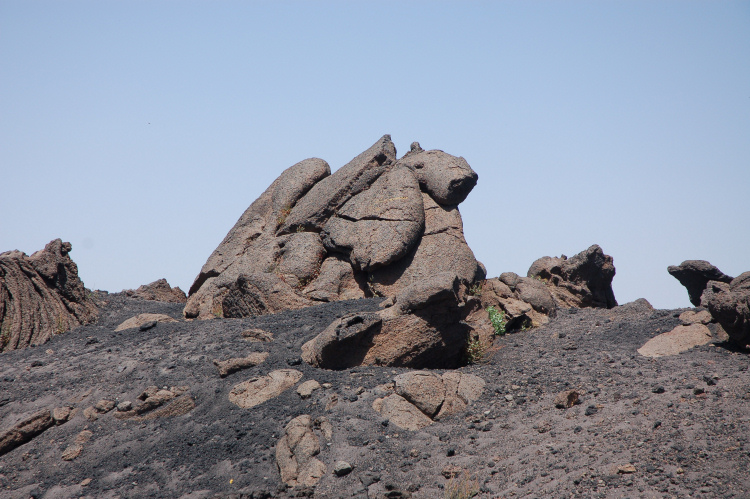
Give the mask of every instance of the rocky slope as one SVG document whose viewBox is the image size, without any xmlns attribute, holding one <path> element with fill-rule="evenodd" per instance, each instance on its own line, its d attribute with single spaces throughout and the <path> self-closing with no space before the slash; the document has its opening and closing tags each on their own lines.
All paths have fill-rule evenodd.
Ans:
<svg viewBox="0 0 750 499">
<path fill-rule="evenodd" d="M 749 399 L 748 355 L 716 339 L 674 355 L 647 357 L 636 351 L 652 338 L 696 318 L 682 310 L 653 310 L 644 300 L 608 309 L 561 309 L 546 325 L 496 339 L 477 363 L 452 371 L 429 371 L 439 376 L 453 373 L 480 378 L 484 384 L 460 411 L 433 419 L 409 409 L 424 425 L 404 430 L 405 419 L 383 412 L 384 400 L 406 393 L 402 376 L 413 370 L 372 366 L 330 371 L 313 368 L 300 360 L 301 346 L 318 335 L 336 318 L 379 310 L 379 299 L 343 301 L 253 318 L 184 321 L 181 305 L 139 300 L 119 294 L 104 296 L 99 321 L 55 337 L 43 346 L 4 353 L 0 370 L 0 448 L 19 433 L 6 432 L 41 411 L 66 416 L 0 456 L 0 497 L 362 497 L 446 498 L 459 485 L 478 492 L 477 497 L 745 497 L 750 489 Z M 163 314 L 174 321 L 147 320 L 139 327 L 115 331 L 123 321 L 142 313 Z M 223 375 L 213 360 L 248 359 L 236 371 Z M 575 390 L 579 403 L 565 409 L 554 406 L 560 393 Z M 270 398 L 243 409 L 236 399 L 261 401 Z M 295 374 L 278 395 L 276 390 Z"/>
</svg>

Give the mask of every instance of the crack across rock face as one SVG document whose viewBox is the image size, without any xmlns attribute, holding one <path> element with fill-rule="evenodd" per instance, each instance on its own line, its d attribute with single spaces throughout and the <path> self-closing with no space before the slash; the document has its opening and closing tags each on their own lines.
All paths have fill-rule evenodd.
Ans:
<svg viewBox="0 0 750 499">
<path fill-rule="evenodd" d="M 435 420 L 464 411 L 472 402 L 480 397 L 484 389 L 485 384 L 484 380 L 474 375 L 451 372 L 440 375 L 425 371 L 415 371 L 395 376 L 392 387 L 394 393 L 374 401 L 372 408 L 400 428 L 415 431 L 430 425 Z"/>
</svg>

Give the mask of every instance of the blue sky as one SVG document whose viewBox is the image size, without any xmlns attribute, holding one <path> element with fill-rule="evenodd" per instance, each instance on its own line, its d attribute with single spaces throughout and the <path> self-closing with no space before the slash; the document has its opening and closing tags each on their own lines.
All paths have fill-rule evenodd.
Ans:
<svg viewBox="0 0 750 499">
<path fill-rule="evenodd" d="M 620 304 L 643 296 L 660 308 L 690 306 L 686 291 L 665 269 L 686 259 L 707 259 L 732 276 L 750 269 L 750 2 L 372 2 L 18 1 L 0 0 L 0 251 L 16 249 L 31 253 L 56 237 L 73 242 L 72 256 L 87 287 L 117 291 L 162 278 L 187 290 L 202 265 L 248 205 L 286 168 L 307 157 L 322 157 L 335 170 L 385 134 L 391 134 L 401 156 L 412 142 L 465 157 L 479 175 L 479 184 L 461 207 L 467 240 L 492 277 L 509 270 L 524 275 L 536 257 L 574 254 L 597 242 L 615 261 L 614 292 Z"/>
</svg>

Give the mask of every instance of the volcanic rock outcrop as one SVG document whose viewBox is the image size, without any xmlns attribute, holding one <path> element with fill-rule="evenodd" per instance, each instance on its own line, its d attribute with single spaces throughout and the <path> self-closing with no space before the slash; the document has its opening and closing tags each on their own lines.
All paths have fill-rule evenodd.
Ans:
<svg viewBox="0 0 750 499">
<path fill-rule="evenodd" d="M 615 272 L 612 257 L 604 254 L 598 244 L 592 246 L 568 259 L 564 256 L 539 258 L 530 267 L 526 278 L 511 272 L 502 273 L 499 277 L 486 280 L 472 290 L 473 295 L 467 298 L 466 321 L 472 328 L 473 336 L 486 347 L 491 343 L 496 332 L 487 319 L 487 308 L 492 307 L 503 314 L 506 330 L 510 331 L 547 324 L 559 308 L 582 308 L 586 307 L 609 308 L 618 306 L 611 285 Z"/>
<path fill-rule="evenodd" d="M 715 281 L 729 284 L 733 278 L 725 274 L 707 261 L 703 260 L 687 260 L 676 266 L 668 266 L 668 272 L 677 279 L 682 285 L 686 287 L 691 303 L 696 307 L 701 305 L 701 296 L 706 289 L 710 281 Z"/>
<path fill-rule="evenodd" d="M 206 263 L 190 289 L 184 313 L 187 318 L 243 317 L 308 306 L 318 302 L 374 296 L 394 296 L 410 285 L 438 271 L 452 273 L 467 285 L 485 276 L 464 239 L 461 218 L 456 205 L 463 201 L 476 183 L 477 177 L 464 159 L 438 151 L 423 151 L 416 142 L 409 153 L 397 161 L 395 146 L 386 134 L 367 150 L 331 175 L 327 162 L 316 158 L 304 160 L 288 169 L 249 207 Z"/>
<path fill-rule="evenodd" d="M 127 295 L 131 297 L 145 300 L 160 301 L 174 303 L 185 303 L 187 299 L 186 294 L 178 287 L 173 288 L 168 284 L 167 280 L 162 278 L 149 284 L 141 286 L 135 290 L 130 289 L 122 291 Z"/>
<path fill-rule="evenodd" d="M 77 266 L 69 256 L 73 245 L 56 238 L 42 249 L 29 256 L 18 250 L 0 253 L 0 352 L 43 344 L 56 334 L 60 334 L 74 327 L 93 321 L 97 315 L 95 303 L 88 299 L 83 282 L 79 279 Z"/>
<path fill-rule="evenodd" d="M 702 304 L 707 307 L 713 318 L 719 323 L 729 336 L 729 340 L 743 347 L 750 344 L 750 272 L 745 272 L 728 283 L 719 281 L 709 281 L 706 289 L 702 294 Z"/>
</svg>

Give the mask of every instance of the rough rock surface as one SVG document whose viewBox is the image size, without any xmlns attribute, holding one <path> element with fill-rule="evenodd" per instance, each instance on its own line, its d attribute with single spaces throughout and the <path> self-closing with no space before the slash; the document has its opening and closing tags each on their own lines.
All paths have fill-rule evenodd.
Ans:
<svg viewBox="0 0 750 499">
<path fill-rule="evenodd" d="M 598 245 L 594 245 L 568 259 L 564 255 L 560 257 L 543 257 L 535 261 L 528 270 L 527 276 L 543 280 L 547 285 L 552 295 L 560 307 L 590 307 L 611 308 L 618 305 L 614 295 L 611 284 L 615 274 L 615 270 L 612 257 L 605 254 Z"/>
<path fill-rule="evenodd" d="M 141 286 L 135 290 L 124 290 L 123 292 L 128 296 L 141 299 L 167 302 L 174 303 L 185 303 L 187 299 L 185 292 L 178 287 L 173 288 L 168 284 L 167 280 L 162 278 L 149 284 Z"/>
<path fill-rule="evenodd" d="M 319 232 L 330 216 L 352 197 L 370 187 L 396 158 L 396 149 L 389 135 L 384 135 L 379 141 L 328 177 L 316 183 L 304 197 L 297 202 L 279 228 L 279 234 L 295 232 L 300 227 L 307 231 Z"/>
<path fill-rule="evenodd" d="M 309 415 L 301 415 L 291 420 L 285 427 L 284 432 L 276 447 L 276 460 L 281 479 L 287 485 L 293 487 L 297 486 L 310 487 L 316 485 L 326 471 L 326 465 L 315 457 L 321 452 L 320 441 L 313 428 L 313 421 Z"/>
<path fill-rule="evenodd" d="M 687 260 L 676 266 L 668 266 L 668 272 L 680 282 L 687 289 L 690 301 L 696 307 L 701 305 L 701 296 L 710 281 L 716 281 L 725 283 L 729 283 L 733 278 L 725 274 L 707 261 L 701 260 Z"/>
<path fill-rule="evenodd" d="M 279 312 L 285 310 L 301 308 L 311 305 L 311 301 L 295 292 L 294 288 L 279 274 L 273 273 L 255 273 L 253 274 L 242 274 L 232 283 L 224 287 L 220 293 L 214 299 L 213 317 L 238 318 Z"/>
<path fill-rule="evenodd" d="M 416 406 L 397 394 L 392 394 L 382 399 L 377 399 L 373 401 L 372 408 L 391 423 L 402 429 L 416 431 L 430 425 L 434 421 L 419 410 Z"/>
<path fill-rule="evenodd" d="M 472 301 L 470 311 L 465 319 L 472 327 L 474 335 L 485 345 L 490 344 L 496 332 L 488 319 L 488 307 L 494 307 L 498 312 L 503 312 L 506 322 L 506 330 L 511 331 L 531 327 L 536 327 L 546 324 L 556 313 L 557 305 L 548 288 L 541 280 L 528 277 L 521 277 L 511 272 L 505 272 L 498 278 L 493 278 L 483 281 L 477 291 L 478 297 Z"/>
<path fill-rule="evenodd" d="M 401 429 L 416 431 L 432 424 L 436 420 L 465 411 L 473 401 L 477 400 L 482 394 L 485 384 L 484 380 L 477 376 L 455 372 L 449 372 L 442 375 L 425 371 L 413 371 L 396 376 L 392 384 L 394 392 L 384 397 L 375 399 L 372 404 L 373 409 Z M 381 388 L 388 390 L 391 386 L 385 385 Z"/>
<path fill-rule="evenodd" d="M 457 205 L 464 201 L 477 182 L 478 176 L 471 168 L 463 157 L 456 157 L 439 150 L 424 151 L 419 144 L 415 142 L 411 145 L 411 150 L 398 161 L 397 165 L 407 167 L 413 172 L 423 191 L 427 192 L 437 203 L 444 205 Z"/>
<path fill-rule="evenodd" d="M 214 359 L 214 363 L 217 367 L 222 378 L 227 376 L 235 372 L 257 366 L 265 361 L 268 356 L 268 352 L 254 352 L 245 357 L 237 358 L 233 358 L 222 361 Z"/>
<path fill-rule="evenodd" d="M 369 271 L 385 266 L 403 257 L 417 244 L 424 229 L 424 207 L 419 185 L 410 170 L 402 167 L 395 167 L 378 178 L 370 188 L 354 196 L 331 217 L 323 228 L 322 234 L 323 242 L 329 251 L 346 254 L 354 268 L 358 270 Z"/>
<path fill-rule="evenodd" d="M 327 302 L 339 300 L 345 300 L 363 298 L 368 296 L 369 290 L 367 284 L 367 279 L 363 273 L 355 271 L 343 255 L 332 254 L 322 262 L 318 277 L 303 290 L 304 295 L 314 300 Z"/>
<path fill-rule="evenodd" d="M 191 287 L 184 313 L 187 318 L 213 318 L 222 309 L 221 300 L 227 292 L 227 288 L 235 284 L 240 276 L 264 273 L 272 273 L 276 270 L 279 247 L 275 235 L 277 227 L 287 218 L 292 206 L 319 181 L 330 175 L 330 168 L 326 162 L 320 159 L 312 158 L 298 163 L 284 171 L 259 198 L 250 205 L 206 262 Z"/>
<path fill-rule="evenodd" d="M 743 347 L 750 343 L 750 272 L 744 272 L 729 283 L 714 281 L 709 282 L 706 289 L 703 293 L 702 303 L 706 306 L 711 315 L 721 326 L 728 335 L 731 341 Z"/>
<path fill-rule="evenodd" d="M 299 371 L 291 369 L 283 369 L 270 372 L 267 376 L 256 377 L 235 385 L 229 394 L 229 401 L 242 408 L 247 409 L 263 403 L 279 395 L 302 379 L 303 373 Z"/>
<path fill-rule="evenodd" d="M 687 326 L 683 325 L 679 325 L 672 330 L 661 334 L 650 339 L 642 347 L 638 349 L 638 353 L 644 356 L 654 358 L 670 355 L 676 355 L 691 348 L 709 343 L 712 339 L 712 334 L 708 327 L 702 324 L 693 324 Z"/>
<path fill-rule="evenodd" d="M 42 249 L 29 256 L 17 250 L 0 253 L 0 352 L 44 344 L 52 337 L 94 320 L 96 316 L 96 306 L 88 297 L 83 282 L 79 279 L 77 266 L 69 256 L 73 245 L 56 238 Z"/>
<path fill-rule="evenodd" d="M 485 279 L 485 273 L 464 238 L 462 218 L 456 205 L 439 205 L 428 194 L 423 193 L 425 216 L 425 229 L 419 244 L 403 258 L 388 266 L 373 271 L 370 275 L 370 287 L 377 296 L 394 296 L 407 287 L 432 276 L 438 268 L 440 272 L 452 273 L 467 285 Z"/>
</svg>

